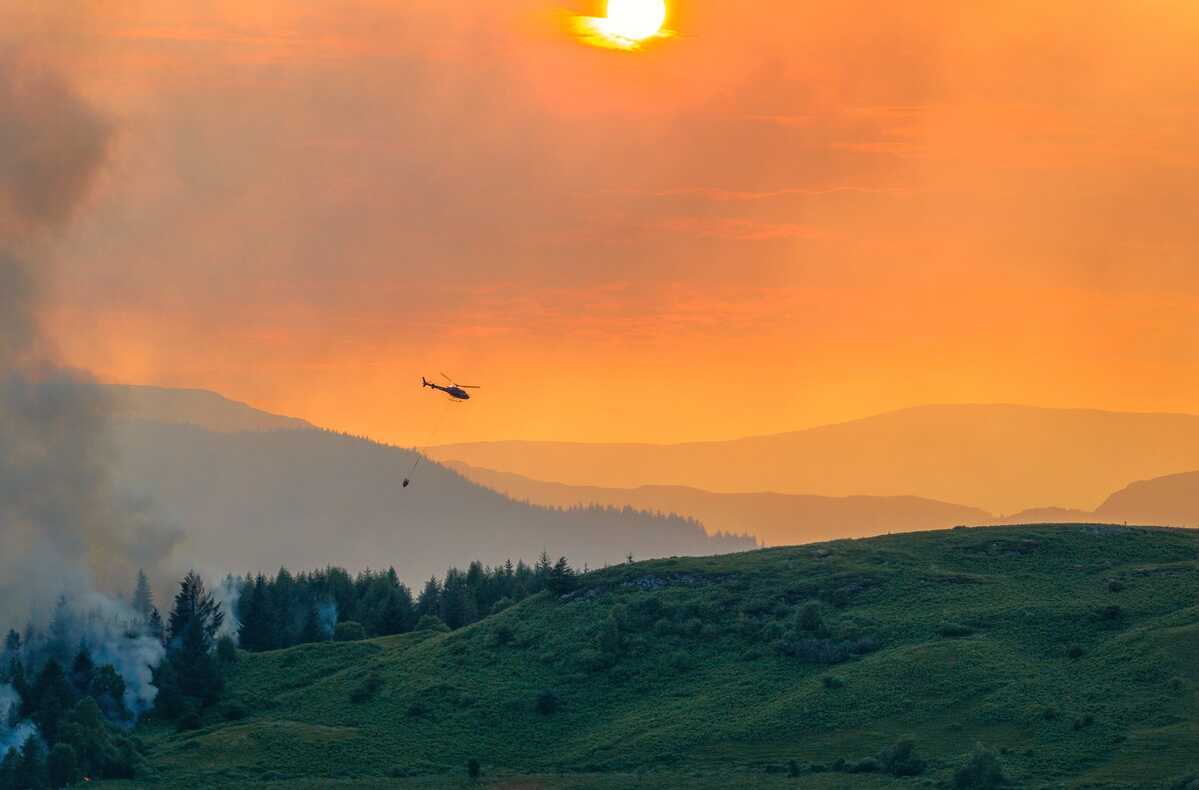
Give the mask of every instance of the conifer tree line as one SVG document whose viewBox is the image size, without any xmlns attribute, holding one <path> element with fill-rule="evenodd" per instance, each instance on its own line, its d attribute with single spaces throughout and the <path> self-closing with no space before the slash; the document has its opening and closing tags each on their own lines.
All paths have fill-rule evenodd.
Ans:
<svg viewBox="0 0 1199 790">
<path fill-rule="evenodd" d="M 574 588 L 575 573 L 564 556 L 554 563 L 545 552 L 533 566 L 509 560 L 493 568 L 475 560 L 464 570 L 451 566 L 442 579 L 430 578 L 416 593 L 399 579 L 393 567 L 385 571 L 364 571 L 352 577 L 345 569 L 333 567 L 294 575 L 284 567 L 274 576 L 261 575 L 225 581 L 238 590 L 236 612 L 239 648 L 250 651 L 272 650 L 309 642 L 394 635 L 427 628 L 461 628 L 546 589 L 560 595 Z"/>
</svg>

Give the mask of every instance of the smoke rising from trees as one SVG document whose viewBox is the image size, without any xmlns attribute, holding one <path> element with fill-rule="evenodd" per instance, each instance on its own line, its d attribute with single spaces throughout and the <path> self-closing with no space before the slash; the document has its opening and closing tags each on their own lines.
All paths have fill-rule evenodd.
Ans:
<svg viewBox="0 0 1199 790">
<path fill-rule="evenodd" d="M 111 404 L 91 375 L 60 366 L 40 326 L 54 238 L 73 218 L 106 158 L 112 135 L 111 126 L 53 69 L 5 48 L 0 40 L 0 545 L 0 624 L 15 624 L 36 610 L 44 614 L 57 595 L 82 596 L 97 586 L 127 585 L 139 567 L 154 568 L 170 551 L 177 537 L 157 523 L 148 507 L 118 493 L 110 479 L 111 455 L 108 432 Z"/>
</svg>

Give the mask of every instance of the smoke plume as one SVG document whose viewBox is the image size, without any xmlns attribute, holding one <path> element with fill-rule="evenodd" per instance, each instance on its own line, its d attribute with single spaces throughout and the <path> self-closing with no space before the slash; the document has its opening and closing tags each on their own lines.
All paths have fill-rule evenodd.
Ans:
<svg viewBox="0 0 1199 790">
<path fill-rule="evenodd" d="M 29 616 L 42 617 L 56 596 L 84 597 L 97 585 L 113 588 L 130 583 L 139 567 L 153 568 L 170 552 L 176 537 L 155 522 L 148 508 L 120 494 L 113 485 L 109 425 L 111 405 L 100 387 L 88 374 L 59 365 L 40 325 L 55 238 L 76 214 L 105 160 L 113 134 L 110 126 L 55 70 L 0 49 L 0 546 L 0 625 L 12 626 Z"/>
</svg>

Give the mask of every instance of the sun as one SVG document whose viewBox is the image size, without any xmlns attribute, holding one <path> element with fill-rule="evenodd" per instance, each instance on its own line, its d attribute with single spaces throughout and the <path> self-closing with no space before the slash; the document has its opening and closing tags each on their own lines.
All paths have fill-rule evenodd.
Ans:
<svg viewBox="0 0 1199 790">
<path fill-rule="evenodd" d="M 667 9 L 665 0 L 608 0 L 606 23 L 605 27 L 610 35 L 638 42 L 645 40 L 657 34 L 661 29 L 667 17 Z"/>
<path fill-rule="evenodd" d="M 648 40 L 670 38 L 673 34 L 663 28 L 668 15 L 666 0 L 607 0 L 606 17 L 571 17 L 571 23 L 574 31 L 582 42 L 597 47 L 629 51 L 639 50 Z"/>
</svg>

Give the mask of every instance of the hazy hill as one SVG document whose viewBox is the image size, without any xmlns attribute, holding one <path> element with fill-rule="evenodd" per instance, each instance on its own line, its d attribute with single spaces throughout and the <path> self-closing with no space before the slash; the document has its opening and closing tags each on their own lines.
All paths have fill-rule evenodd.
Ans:
<svg viewBox="0 0 1199 790">
<path fill-rule="evenodd" d="M 876 497 L 860 496 L 839 498 L 768 493 L 725 494 L 678 486 L 645 486 L 629 489 L 576 486 L 540 481 L 518 475 L 474 467 L 460 462 L 446 462 L 450 467 L 472 480 L 511 497 L 541 505 L 564 506 L 595 504 L 676 513 L 700 520 L 709 530 L 752 534 L 767 545 L 778 546 L 849 537 L 865 537 L 890 532 L 906 532 L 948 528 L 956 524 L 985 522 L 993 516 L 979 509 L 912 497 Z"/>
<path fill-rule="evenodd" d="M 109 388 L 119 417 L 160 422 L 191 424 L 220 432 L 263 431 L 314 427 L 305 420 L 268 413 L 208 390 L 166 388 L 150 386 L 112 385 Z"/>
<path fill-rule="evenodd" d="M 719 492 L 770 491 L 828 496 L 916 496 L 949 502 L 967 502 L 998 514 L 1051 505 L 1088 510 L 1129 481 L 1199 469 L 1199 416 L 1120 413 L 1007 406 L 964 405 L 913 408 L 856 421 L 790 433 L 728 441 L 663 445 L 506 442 L 448 445 L 429 450 L 437 458 L 573 485 L 632 488 L 644 485 L 681 485 Z"/>
<path fill-rule="evenodd" d="M 416 458 L 411 452 L 329 432 L 313 430 L 219 433 L 188 425 L 128 421 L 119 426 L 120 480 L 127 488 L 146 495 L 163 514 L 183 527 L 188 540 L 176 553 L 190 565 L 214 572 L 238 572 L 341 564 L 353 568 L 394 566 L 404 577 L 415 582 L 443 572 L 450 563 L 477 558 L 493 563 L 508 558 L 534 560 L 544 548 L 552 554 L 567 554 L 577 565 L 623 561 L 628 552 L 640 557 L 719 553 L 754 547 L 752 539 L 709 537 L 698 523 L 680 518 L 596 509 L 565 512 L 514 502 L 434 463 L 421 464 L 407 490 L 401 484 Z"/>
<path fill-rule="evenodd" d="M 226 721 L 219 707 L 208 714 L 200 731 L 180 734 L 147 722 L 139 729 L 162 787 L 464 787 L 468 759 L 478 759 L 488 786 L 515 788 L 880 788 L 951 787 L 954 772 L 979 742 L 995 751 L 1013 788 L 1183 788 L 1199 770 L 1199 606 L 1199 533 L 1100 526 L 969 529 L 887 537 L 702 559 L 668 560 L 616 567 L 584 577 L 584 589 L 565 600 L 544 593 L 456 633 L 424 632 L 366 642 L 314 645 L 243 657 L 227 693 L 252 711 L 248 720 Z M 916 779 L 887 777 L 869 760 L 905 736 L 928 765 Z M 552 711 L 537 712 L 543 690 L 558 700 Z M 791 759 L 803 774 L 796 780 L 786 774 Z M 796 618 L 811 603 L 818 617 Z"/>
<path fill-rule="evenodd" d="M 1105 520 L 1145 522 L 1194 527 L 1199 525 L 1199 472 L 1190 472 L 1134 483 L 1109 497 L 1095 513 Z"/>
</svg>

